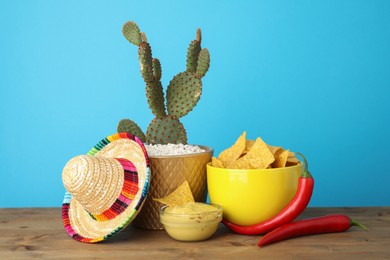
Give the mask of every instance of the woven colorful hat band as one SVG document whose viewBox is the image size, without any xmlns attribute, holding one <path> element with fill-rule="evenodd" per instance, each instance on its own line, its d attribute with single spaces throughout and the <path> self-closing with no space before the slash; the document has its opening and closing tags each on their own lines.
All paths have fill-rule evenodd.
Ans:
<svg viewBox="0 0 390 260">
<path fill-rule="evenodd" d="M 125 210 L 132 201 L 139 190 L 138 183 L 138 175 L 137 170 L 133 163 L 126 159 L 97 157 L 98 156 L 81 155 L 71 159 L 64 168 L 62 178 L 65 187 L 71 194 L 89 213 L 96 221 L 106 221 L 114 218 Z"/>
</svg>

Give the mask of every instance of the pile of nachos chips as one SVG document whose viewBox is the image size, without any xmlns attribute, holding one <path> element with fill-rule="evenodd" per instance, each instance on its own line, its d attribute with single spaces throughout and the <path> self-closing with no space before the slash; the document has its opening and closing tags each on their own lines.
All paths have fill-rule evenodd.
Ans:
<svg viewBox="0 0 390 260">
<path fill-rule="evenodd" d="M 244 131 L 243 133 L 231 147 L 221 152 L 217 158 L 213 156 L 211 164 L 214 167 L 233 169 L 257 169 L 278 168 L 292 166 L 300 163 L 300 161 L 296 158 L 294 153 L 281 147 L 268 145 L 259 137 L 254 140 L 246 140 L 246 132 Z"/>
</svg>

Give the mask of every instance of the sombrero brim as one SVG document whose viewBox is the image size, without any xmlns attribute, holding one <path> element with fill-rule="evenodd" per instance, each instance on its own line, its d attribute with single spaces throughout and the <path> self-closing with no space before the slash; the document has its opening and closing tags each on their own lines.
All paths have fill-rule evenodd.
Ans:
<svg viewBox="0 0 390 260">
<path fill-rule="evenodd" d="M 70 193 L 66 191 L 62 207 L 62 217 L 64 226 L 68 234 L 77 241 L 88 243 L 95 243 L 106 239 L 116 234 L 125 228 L 138 214 L 144 202 L 148 192 L 150 179 L 150 169 L 148 156 L 145 148 L 141 140 L 135 136 L 127 133 L 119 133 L 107 137 L 102 140 L 89 151 L 86 155 L 107 157 L 114 158 L 123 158 L 133 163 L 137 170 L 138 175 L 138 179 L 137 183 L 138 187 L 136 194 L 131 194 L 135 197 L 129 203 L 123 211 L 114 218 L 104 221 L 99 221 L 82 206 L 77 200 L 73 199 Z"/>
</svg>

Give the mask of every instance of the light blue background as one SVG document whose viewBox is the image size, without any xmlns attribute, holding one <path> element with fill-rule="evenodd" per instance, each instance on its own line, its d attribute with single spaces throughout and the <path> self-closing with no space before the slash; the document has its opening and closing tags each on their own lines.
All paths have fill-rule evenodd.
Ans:
<svg viewBox="0 0 390 260">
<path fill-rule="evenodd" d="M 245 129 L 251 139 L 260 135 L 266 142 L 304 153 L 307 157 L 316 182 L 311 206 L 390 206 L 389 122 L 390 68 L 390 1 L 338 1 L 201 1 L 0 1 L 0 137 L 0 207 L 34 207 L 61 206 L 64 192 L 61 179 L 62 168 L 71 157 L 84 153 L 102 138 L 115 132 L 117 123 L 121 118 L 132 117 L 144 130 L 152 117 L 145 98 L 144 84 L 140 75 L 136 47 L 128 43 L 121 34 L 121 27 L 127 20 L 134 20 L 147 35 L 154 54 L 162 62 L 164 87 L 177 72 L 184 70 L 186 50 L 198 27 L 203 30 L 203 46 L 210 50 L 212 62 L 209 72 L 203 80 L 203 94 L 197 107 L 182 120 L 187 129 L 190 143 L 203 144 L 214 147 L 216 154 L 229 146 Z"/>
</svg>

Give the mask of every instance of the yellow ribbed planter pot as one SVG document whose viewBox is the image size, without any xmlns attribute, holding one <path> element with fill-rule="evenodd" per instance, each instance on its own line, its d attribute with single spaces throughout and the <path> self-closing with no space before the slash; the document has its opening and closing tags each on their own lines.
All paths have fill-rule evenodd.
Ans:
<svg viewBox="0 0 390 260">
<path fill-rule="evenodd" d="M 153 200 L 153 198 L 159 198 L 164 197 L 171 193 L 185 181 L 188 181 L 190 187 L 196 202 L 205 202 L 206 198 L 207 188 L 206 166 L 211 160 L 213 153 L 213 149 L 206 146 L 198 146 L 206 151 L 205 152 L 193 154 L 163 156 L 149 157 L 151 172 L 150 186 L 148 196 L 139 214 L 133 222 L 133 225 L 140 228 L 156 230 L 160 230 L 164 229 L 160 221 L 160 209 L 163 205 L 160 203 Z"/>
</svg>

